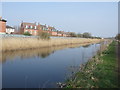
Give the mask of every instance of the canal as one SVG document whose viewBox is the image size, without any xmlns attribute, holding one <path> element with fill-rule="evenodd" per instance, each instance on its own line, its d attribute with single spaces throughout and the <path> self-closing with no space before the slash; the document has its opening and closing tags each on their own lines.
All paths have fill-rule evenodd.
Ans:
<svg viewBox="0 0 120 90">
<path fill-rule="evenodd" d="M 100 44 L 93 44 L 85 46 L 83 46 L 76 44 L 78 45 L 67 45 L 51 47 L 38 49 L 30 50 L 14 51 L 4 52 L 2 55 L 2 60 L 0 63 L 1 66 L 2 64 L 2 87 L 5 88 L 53 88 L 57 87 L 56 83 L 61 82 L 65 82 L 65 80 L 71 76 L 73 71 L 77 71 L 79 68 L 81 64 L 85 64 L 89 59 L 93 57 L 100 48 Z M 73 68 L 74 67 L 76 68 Z"/>
</svg>

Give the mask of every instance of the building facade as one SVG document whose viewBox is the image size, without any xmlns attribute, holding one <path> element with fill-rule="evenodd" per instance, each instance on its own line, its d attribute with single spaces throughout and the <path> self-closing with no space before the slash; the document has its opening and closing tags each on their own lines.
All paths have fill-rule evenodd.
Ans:
<svg viewBox="0 0 120 90">
<path fill-rule="evenodd" d="M 36 23 L 27 23 L 23 22 L 25 23 L 21 23 L 21 32 L 19 33 L 23 34 L 27 32 L 28 32 L 32 35 L 37 35 L 38 33 L 38 25 L 37 27 Z"/>
<path fill-rule="evenodd" d="M 3 19 L 2 18 L 1 16 L 0 19 L 0 34 L 5 34 L 6 32 L 6 23 L 7 21 Z"/>
<path fill-rule="evenodd" d="M 54 27 L 48 26 L 48 30 L 52 37 L 53 36 L 57 36 L 57 31 Z"/>
<path fill-rule="evenodd" d="M 41 32 L 46 32 L 53 36 L 57 36 L 57 32 L 55 28 L 53 27 L 48 26 L 48 28 L 46 25 L 42 25 L 38 23 L 38 25 L 35 23 L 30 23 L 22 22 L 21 25 L 21 34 L 25 34 L 23 33 L 28 32 L 32 35 L 38 35 L 40 31 Z"/>
<path fill-rule="evenodd" d="M 30 23 L 22 22 L 21 25 L 21 34 L 25 34 L 23 33 L 28 32 L 32 35 L 38 35 L 40 31 L 41 32 L 46 32 L 50 34 L 52 36 L 64 36 L 65 37 L 66 36 L 64 32 L 62 31 L 57 32 L 59 31 L 57 30 L 53 27 L 49 26 L 46 26 L 46 24 L 44 25 L 42 25 L 38 23 L 39 24 L 34 23 Z"/>
<path fill-rule="evenodd" d="M 7 25 L 6 28 L 6 34 L 13 34 L 15 32 L 15 28 L 12 27 Z"/>
</svg>

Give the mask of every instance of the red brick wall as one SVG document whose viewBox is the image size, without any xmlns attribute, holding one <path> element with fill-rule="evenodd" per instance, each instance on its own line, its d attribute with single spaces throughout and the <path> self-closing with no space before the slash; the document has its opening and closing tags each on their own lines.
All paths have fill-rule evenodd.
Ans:
<svg viewBox="0 0 120 90">
<path fill-rule="evenodd" d="M 0 21 L 0 32 L 5 33 L 6 31 L 6 22 Z"/>
<path fill-rule="evenodd" d="M 52 32 L 52 36 L 57 36 L 57 32 Z"/>
<path fill-rule="evenodd" d="M 27 30 L 30 34 L 34 35 L 38 35 L 38 30 L 30 29 L 24 29 L 24 34 Z M 31 34 L 31 32 L 32 32 L 32 33 Z"/>
</svg>

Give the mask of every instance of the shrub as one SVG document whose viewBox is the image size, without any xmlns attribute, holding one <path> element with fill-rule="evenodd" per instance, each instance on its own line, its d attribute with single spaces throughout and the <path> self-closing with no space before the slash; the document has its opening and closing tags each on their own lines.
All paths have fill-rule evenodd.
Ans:
<svg viewBox="0 0 120 90">
<path fill-rule="evenodd" d="M 85 32 L 84 34 L 83 32 L 83 37 L 86 38 L 91 38 L 91 34 L 87 32 Z"/>
<path fill-rule="evenodd" d="M 72 32 L 70 32 L 70 36 L 72 37 L 76 37 L 77 36 L 76 33 Z"/>
<path fill-rule="evenodd" d="M 39 32 L 38 33 L 39 38 L 49 40 L 50 38 L 50 34 L 46 32 L 41 31 Z"/>
<path fill-rule="evenodd" d="M 118 40 L 120 40 L 120 34 L 118 34 L 115 38 Z"/>
<path fill-rule="evenodd" d="M 77 36 L 77 37 L 81 37 L 82 39 L 83 35 L 83 34 L 78 33 Z"/>
<path fill-rule="evenodd" d="M 29 32 L 25 32 L 24 35 L 28 36 L 32 36 L 31 35 Z"/>
</svg>

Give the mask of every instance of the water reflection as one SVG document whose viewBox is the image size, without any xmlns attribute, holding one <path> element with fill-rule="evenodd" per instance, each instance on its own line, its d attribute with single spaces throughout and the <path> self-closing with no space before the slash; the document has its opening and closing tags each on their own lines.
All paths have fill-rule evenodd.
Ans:
<svg viewBox="0 0 120 90">
<path fill-rule="evenodd" d="M 91 45 L 86 45 L 82 47 L 87 48 Z"/>
<path fill-rule="evenodd" d="M 3 85 L 4 88 L 39 88 L 37 87 L 43 88 L 41 87 L 47 88 L 51 88 L 56 87 L 56 83 L 59 82 L 63 82 L 69 77 L 74 76 L 75 72 L 79 70 L 80 65 L 85 63 L 95 54 L 92 52 L 96 52 L 98 50 L 99 46 L 99 44 L 95 44 L 83 47 L 81 47 L 81 44 L 74 44 L 70 45 L 67 45 L 50 47 L 46 48 L 37 49 L 16 51 L 9 52 L 5 52 L 3 53 L 2 62 L 4 63 L 2 63 Z M 74 77 L 73 78 L 74 80 Z"/>
<path fill-rule="evenodd" d="M 25 50 L 13 51 L 3 52 L 1 58 L 2 56 L 2 60 L 0 60 L 0 64 L 2 62 L 3 63 L 7 61 L 5 60 L 15 60 L 15 58 L 26 59 L 24 58 L 38 57 L 45 58 L 49 56 L 51 54 L 58 50 L 61 50 L 67 48 L 72 48 L 79 47 L 77 48 L 81 47 L 81 44 L 70 44 L 72 45 L 67 45 L 57 46 L 44 48 L 34 49 Z M 84 48 L 91 46 L 89 45 L 83 45 Z"/>
</svg>

